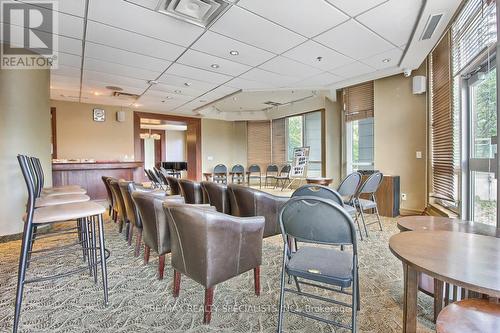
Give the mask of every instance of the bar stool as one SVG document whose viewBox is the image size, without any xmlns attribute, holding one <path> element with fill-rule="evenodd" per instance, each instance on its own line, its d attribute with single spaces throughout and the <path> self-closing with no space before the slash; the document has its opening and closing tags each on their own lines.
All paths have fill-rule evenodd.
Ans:
<svg viewBox="0 0 500 333">
<path fill-rule="evenodd" d="M 78 185 L 71 185 L 55 187 L 44 188 L 44 174 L 42 166 L 39 159 L 35 157 L 29 157 L 29 166 L 33 175 L 36 177 L 35 181 L 36 193 L 37 197 L 51 196 L 73 194 L 86 194 L 86 190 L 82 188 Z"/>
<path fill-rule="evenodd" d="M 13 332 L 17 332 L 19 324 L 23 295 L 24 284 L 42 281 L 62 277 L 89 269 L 89 273 L 93 275 L 95 283 L 97 283 L 97 267 L 100 263 L 103 283 L 104 303 L 108 305 L 108 293 L 106 260 L 110 253 L 105 247 L 103 221 L 102 214 L 106 211 L 103 206 L 90 201 L 46 206 L 46 207 L 35 208 L 36 192 L 35 176 L 30 165 L 30 158 L 23 155 L 18 155 L 18 160 L 26 185 L 28 193 L 28 199 L 24 219 L 24 226 L 19 264 L 14 319 Z M 82 244 L 84 256 L 88 258 L 88 267 L 82 267 L 63 273 L 48 276 L 26 279 L 26 272 L 31 259 L 31 255 L 35 253 L 48 253 L 62 250 L 76 244 Z M 32 248 L 36 227 L 43 225 L 48 225 L 58 222 L 75 221 L 78 226 L 82 227 L 85 236 L 76 243 L 72 244 L 35 251 Z M 47 232 L 45 236 L 49 237 L 53 234 L 69 233 L 67 228 L 58 232 Z M 98 261 L 97 251 L 101 252 Z M 98 232 L 99 242 L 95 240 Z M 96 228 L 96 221 L 99 227 Z"/>
<path fill-rule="evenodd" d="M 500 304 L 493 303 L 486 299 L 467 299 L 450 304 L 445 307 L 438 315 L 436 323 L 436 331 L 439 333 L 495 333 L 500 331 Z"/>
</svg>

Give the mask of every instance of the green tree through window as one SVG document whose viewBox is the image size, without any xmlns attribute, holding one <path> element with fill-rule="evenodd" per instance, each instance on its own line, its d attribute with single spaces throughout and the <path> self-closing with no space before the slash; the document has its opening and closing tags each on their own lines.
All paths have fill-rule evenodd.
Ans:
<svg viewBox="0 0 500 333">
<path fill-rule="evenodd" d="M 287 128 L 288 126 L 288 138 L 287 142 L 288 160 L 291 161 L 293 160 L 293 152 L 294 148 L 302 146 L 303 138 L 302 140 L 303 126 L 303 116 L 296 116 L 287 118 L 288 123 Z"/>
</svg>

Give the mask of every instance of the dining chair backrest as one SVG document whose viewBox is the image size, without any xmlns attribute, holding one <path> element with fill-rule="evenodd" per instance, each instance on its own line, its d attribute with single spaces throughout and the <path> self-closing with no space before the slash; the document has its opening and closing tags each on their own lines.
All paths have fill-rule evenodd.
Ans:
<svg viewBox="0 0 500 333">
<path fill-rule="evenodd" d="M 261 171 L 260 166 L 256 164 L 253 164 L 249 166 L 248 171 L 250 173 L 260 173 Z"/>
<path fill-rule="evenodd" d="M 358 194 L 371 194 L 375 193 L 378 189 L 383 179 L 383 174 L 379 172 L 375 172 L 367 178 L 365 182 L 361 185 L 359 189 Z"/>
<path fill-rule="evenodd" d="M 269 174 L 273 174 L 271 173 L 277 174 L 279 171 L 279 169 L 277 165 L 275 164 L 271 164 L 267 166 L 266 171 L 266 175 Z"/>
<path fill-rule="evenodd" d="M 243 174 L 245 169 L 244 168 L 241 164 L 237 164 L 232 167 L 231 172 L 235 173 L 239 173 Z"/>
<path fill-rule="evenodd" d="M 227 175 L 227 167 L 223 164 L 219 164 L 214 167 L 214 171 L 213 172 L 217 174 L 221 173 L 219 174 L 226 173 Z"/>
<path fill-rule="evenodd" d="M 351 197 L 355 195 L 361 183 L 362 179 L 362 175 L 358 172 L 353 172 L 345 177 L 340 184 L 337 189 L 337 192 L 342 196 L 347 196 Z"/>
<path fill-rule="evenodd" d="M 330 200 L 342 206 L 343 206 L 343 202 L 342 198 L 338 192 L 331 188 L 325 186 L 312 184 L 307 184 L 300 187 L 294 191 L 291 197 L 302 197 L 304 196 L 317 197 Z"/>
<path fill-rule="evenodd" d="M 280 176 L 288 176 L 291 170 L 291 165 L 289 164 L 287 164 L 282 167 L 280 172 Z"/>
<path fill-rule="evenodd" d="M 279 216 L 280 227 L 282 232 L 283 239 L 287 245 L 288 236 L 294 237 L 299 241 L 304 242 L 331 245 L 352 245 L 354 254 L 357 254 L 356 231 L 352 218 L 342 206 L 328 199 L 310 196 L 298 196 L 292 198 L 282 206 Z"/>
</svg>

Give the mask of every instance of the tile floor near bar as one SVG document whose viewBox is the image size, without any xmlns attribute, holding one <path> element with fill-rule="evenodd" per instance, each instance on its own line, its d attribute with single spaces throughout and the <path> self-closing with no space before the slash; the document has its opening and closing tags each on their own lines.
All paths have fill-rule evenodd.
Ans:
<svg viewBox="0 0 500 333">
<path fill-rule="evenodd" d="M 176 300 L 172 296 L 173 273 L 167 256 L 164 279 L 160 281 L 156 278 L 157 258 L 153 255 L 149 265 L 143 265 L 142 255 L 138 258 L 133 258 L 133 248 L 128 246 L 122 235 L 118 233 L 118 226 L 106 219 L 106 245 L 111 251 L 108 266 L 110 293 L 110 305 L 104 309 L 102 302 L 102 290 L 100 284 L 94 286 L 93 279 L 84 273 L 70 276 L 58 280 L 27 285 L 21 319 L 20 332 L 258 332 L 272 332 L 276 331 L 282 245 L 281 236 L 266 238 L 263 244 L 263 259 L 261 283 L 262 291 L 260 298 L 253 294 L 253 272 L 246 273 L 216 286 L 211 325 L 202 325 L 204 288 L 185 276 L 182 280 L 180 297 Z M 375 225 L 371 226 L 370 237 L 359 243 L 361 306 L 358 319 L 359 332 L 401 332 L 402 312 L 402 263 L 391 254 L 387 244 L 390 236 L 398 232 L 395 219 L 383 218 L 384 232 L 377 231 Z M 0 333 L 12 330 L 12 322 L 20 240 L 0 244 L 0 304 Z M 350 319 L 350 310 L 287 294 L 287 305 L 348 323 Z M 81 251 L 76 246 L 61 257 L 52 256 L 35 259 L 27 273 L 54 273 L 54 267 L 69 268 L 81 263 Z M 328 325 L 291 314 L 285 314 L 285 332 L 345 332 Z M 418 332 L 432 332 L 432 299 L 422 293 L 419 297 Z M 74 242 L 75 235 L 58 237 L 55 242 Z M 49 240 L 40 240 L 36 248 L 50 246 Z M 340 297 L 330 292 L 320 291 L 324 296 Z"/>
</svg>

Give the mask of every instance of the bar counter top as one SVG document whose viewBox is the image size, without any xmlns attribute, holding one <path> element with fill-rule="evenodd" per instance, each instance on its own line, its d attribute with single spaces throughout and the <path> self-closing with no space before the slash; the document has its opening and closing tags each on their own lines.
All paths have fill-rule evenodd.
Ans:
<svg viewBox="0 0 500 333">
<path fill-rule="evenodd" d="M 124 162 L 116 161 L 98 161 L 94 162 L 56 162 L 52 163 L 52 167 L 53 171 L 72 170 L 88 170 L 111 169 L 124 169 L 137 168 L 142 166 L 144 162 L 138 161 L 122 161 Z"/>
</svg>

